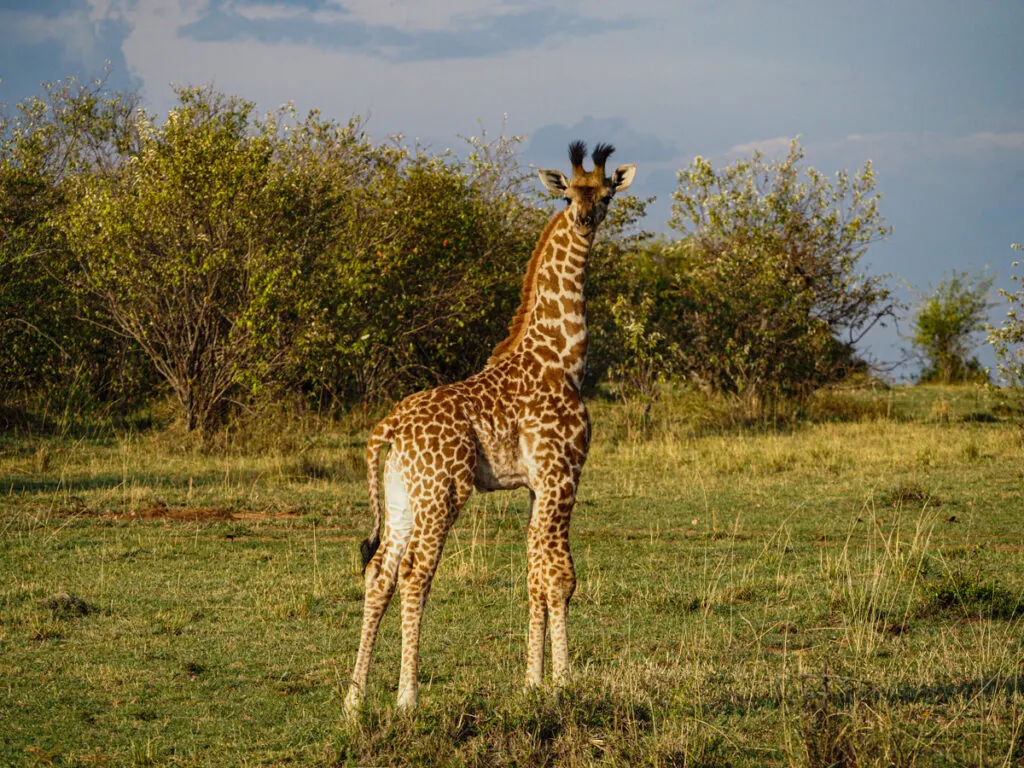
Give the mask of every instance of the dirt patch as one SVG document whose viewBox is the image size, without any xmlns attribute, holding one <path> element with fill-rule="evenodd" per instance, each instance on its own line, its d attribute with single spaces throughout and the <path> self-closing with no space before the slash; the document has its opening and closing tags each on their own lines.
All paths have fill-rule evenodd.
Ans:
<svg viewBox="0 0 1024 768">
<path fill-rule="evenodd" d="M 287 509 L 285 510 L 258 511 L 254 510 L 236 510 L 233 514 L 232 519 L 243 521 L 258 521 L 279 519 L 300 516 L 307 513 L 309 510 L 293 509 Z"/>
<path fill-rule="evenodd" d="M 258 521 L 300 516 L 304 511 L 295 509 L 266 511 L 244 510 L 235 510 L 213 507 L 196 507 L 175 508 L 162 505 L 158 505 L 143 509 L 111 513 L 108 518 L 120 520 L 162 520 L 176 522 Z"/>
<path fill-rule="evenodd" d="M 221 521 L 235 519 L 234 514 L 231 510 L 220 508 L 172 508 L 160 505 L 143 509 L 112 513 L 110 517 L 117 519 L 165 520 L 183 522 Z"/>
</svg>

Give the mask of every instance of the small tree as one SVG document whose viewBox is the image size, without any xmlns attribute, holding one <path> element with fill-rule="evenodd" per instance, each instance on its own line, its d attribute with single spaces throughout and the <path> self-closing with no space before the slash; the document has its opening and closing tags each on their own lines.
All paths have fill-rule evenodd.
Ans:
<svg viewBox="0 0 1024 768">
<path fill-rule="evenodd" d="M 640 227 L 648 206 L 654 198 L 644 200 L 631 195 L 615 200 L 590 255 L 587 277 L 587 322 L 591 335 L 587 358 L 586 387 L 590 388 L 609 378 L 621 384 L 634 363 L 647 369 L 655 378 L 667 374 L 664 336 L 657 328 L 661 293 L 668 284 L 660 280 L 665 274 L 657 268 L 664 244 Z M 638 319 L 644 329 L 640 335 L 653 342 L 648 348 L 656 357 L 639 364 L 632 355 L 629 338 L 641 342 L 634 334 Z"/>
<path fill-rule="evenodd" d="M 970 355 L 973 337 L 986 327 L 987 311 L 991 304 L 988 298 L 995 277 L 972 277 L 966 272 L 953 272 L 951 276 L 945 278 L 931 294 L 922 299 L 912 324 L 912 342 L 919 351 L 925 366 L 919 381 L 948 384 L 976 380 L 985 380 L 987 376 L 977 358 Z"/>
<path fill-rule="evenodd" d="M 228 396 L 242 384 L 253 386 L 268 381 L 284 366 L 301 321 L 303 286 L 317 279 L 313 265 L 327 235 L 324 212 L 337 202 L 296 172 L 301 153 L 279 139 L 277 121 L 253 122 L 253 104 L 206 89 L 183 88 L 164 125 L 157 128 L 142 113 L 137 113 L 138 147 L 112 172 L 77 175 L 68 182 L 73 201 L 57 221 L 76 263 L 78 285 L 101 303 L 110 327 L 140 346 L 183 407 L 187 429 L 209 434 L 219 423 Z M 302 133 L 321 148 L 346 144 L 350 131 L 311 120 Z"/>
<path fill-rule="evenodd" d="M 1018 289 L 1012 292 L 1000 289 L 999 293 L 1010 304 L 1006 317 L 999 328 L 989 328 L 988 341 L 995 349 L 999 374 L 1005 384 L 1016 389 L 1024 389 L 1024 314 L 1021 310 L 1024 305 L 1024 280 L 1020 274 L 1013 274 L 1010 278 L 1018 284 Z M 1024 250 L 1021 244 L 1014 243 L 1011 248 L 1018 251 Z M 1013 260 L 1012 267 L 1019 268 L 1023 262 Z"/>
<path fill-rule="evenodd" d="M 56 391 L 68 396 L 71 386 L 109 399 L 134 395 L 151 370 L 140 364 L 136 347 L 113 343 L 114 337 L 91 322 L 99 310 L 95 302 L 76 294 L 67 280 L 69 269 L 66 249 L 51 221 L 68 203 L 68 179 L 78 174 L 103 174 L 110 170 L 133 139 L 132 115 L 137 103 L 136 95 L 106 91 L 103 80 L 85 84 L 71 79 L 46 85 L 44 93 L 18 104 L 13 113 L 0 112 L 0 399 L 31 393 L 43 397 Z"/>
<path fill-rule="evenodd" d="M 841 378 L 855 362 L 854 345 L 875 325 L 894 314 L 895 303 L 884 277 L 861 274 L 858 264 L 870 244 L 890 233 L 879 212 L 873 171 L 869 162 L 853 176 L 842 170 L 832 180 L 812 168 L 802 168 L 803 152 L 795 140 L 786 159 L 770 163 L 758 152 L 719 171 L 700 156 L 680 174 L 669 225 L 686 236 L 677 245 L 677 270 L 672 325 L 680 353 L 679 368 L 706 389 L 742 394 L 761 404 L 777 395 L 805 395 L 822 384 Z"/>
<path fill-rule="evenodd" d="M 316 309 L 301 344 L 302 377 L 319 393 L 349 402 L 396 399 L 416 389 L 460 379 L 478 370 L 505 333 L 519 296 L 522 272 L 543 222 L 542 212 L 529 204 L 525 177 L 514 161 L 515 136 L 489 140 L 470 138 L 470 155 L 462 160 L 449 153 L 438 155 L 404 147 L 376 146 L 361 185 L 345 197 L 353 214 L 340 221 L 334 243 L 325 250 L 319 283 L 311 293 Z"/>
</svg>

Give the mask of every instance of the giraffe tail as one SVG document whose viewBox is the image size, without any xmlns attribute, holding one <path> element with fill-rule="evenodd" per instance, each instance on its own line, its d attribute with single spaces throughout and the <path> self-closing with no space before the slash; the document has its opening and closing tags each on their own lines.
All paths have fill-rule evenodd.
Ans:
<svg viewBox="0 0 1024 768">
<path fill-rule="evenodd" d="M 375 427 L 368 439 L 366 451 L 368 493 L 369 497 L 369 503 L 374 515 L 374 526 L 369 537 L 361 542 L 360 549 L 362 565 L 364 571 L 379 547 L 380 541 L 382 514 L 382 507 L 380 493 L 380 456 L 383 446 L 390 444 L 394 429 L 393 423 L 387 417 Z"/>
</svg>

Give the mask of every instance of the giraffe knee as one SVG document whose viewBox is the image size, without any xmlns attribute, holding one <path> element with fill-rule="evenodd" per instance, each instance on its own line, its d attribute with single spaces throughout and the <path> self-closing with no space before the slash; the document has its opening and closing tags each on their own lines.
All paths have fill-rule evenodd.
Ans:
<svg viewBox="0 0 1024 768">
<path fill-rule="evenodd" d="M 549 600 L 555 602 L 568 601 L 574 593 L 577 583 L 575 575 L 572 568 L 565 570 L 561 570 L 552 575 L 547 584 L 546 592 Z"/>
<path fill-rule="evenodd" d="M 416 546 L 410 546 L 406 552 L 399 566 L 399 578 L 404 583 L 409 581 L 415 573 L 417 561 L 416 550 Z"/>
</svg>

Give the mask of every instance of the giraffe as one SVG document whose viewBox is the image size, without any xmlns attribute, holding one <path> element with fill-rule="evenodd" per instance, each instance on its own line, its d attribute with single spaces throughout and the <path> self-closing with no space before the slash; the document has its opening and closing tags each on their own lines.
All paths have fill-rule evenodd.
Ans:
<svg viewBox="0 0 1024 768">
<path fill-rule="evenodd" d="M 589 417 L 580 394 L 588 342 L 584 294 L 585 269 L 595 234 L 615 194 L 631 186 L 636 165 L 622 165 L 607 177 L 603 166 L 615 147 L 599 143 L 592 154 L 593 171 L 583 169 L 587 145 L 577 140 L 569 145 L 572 178 L 555 169 L 538 171 L 545 189 L 564 198 L 567 208 L 552 215 L 528 263 L 519 306 L 510 325 L 509 335 L 495 347 L 483 370 L 464 381 L 419 392 L 404 399 L 371 431 L 366 451 L 369 498 L 375 517 L 373 532 L 362 544 L 365 585 L 364 611 L 359 649 L 345 703 L 346 713 L 353 714 L 362 704 L 375 637 L 397 584 L 400 588 L 402 647 L 397 702 L 401 709 L 415 709 L 418 699 L 419 638 L 422 615 L 447 534 L 474 487 L 482 492 L 528 487 L 531 501 L 527 538 L 529 617 L 526 686 L 542 684 L 546 633 L 550 630 L 553 682 L 563 685 L 569 671 L 567 610 L 576 582 L 568 535 L 571 514 L 590 439 Z M 384 503 L 380 499 L 380 453 L 389 444 L 383 475 Z M 388 510 L 381 535 L 382 506 Z"/>
</svg>

